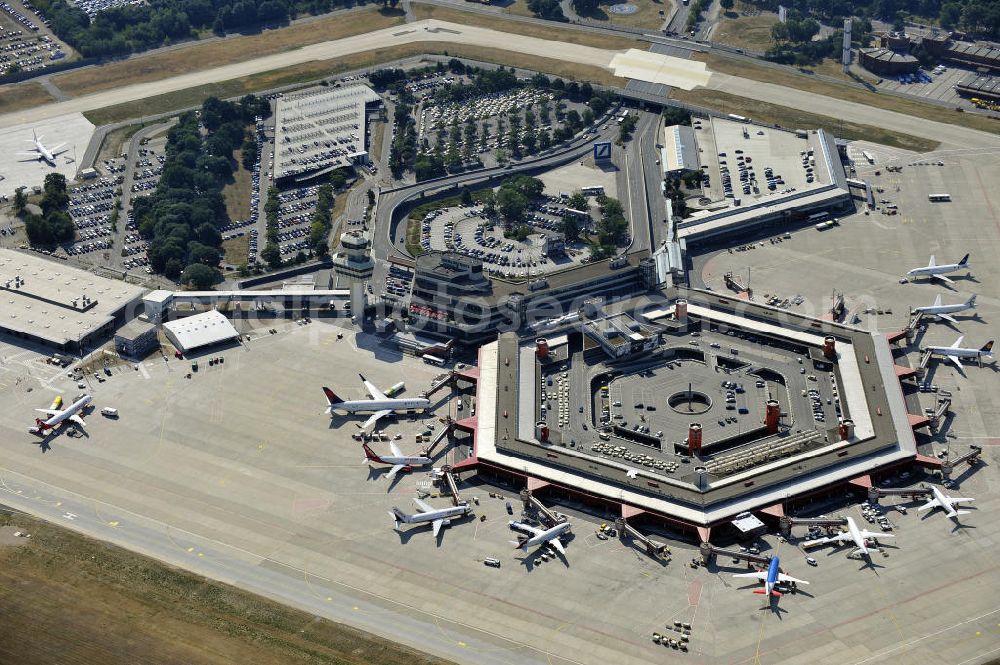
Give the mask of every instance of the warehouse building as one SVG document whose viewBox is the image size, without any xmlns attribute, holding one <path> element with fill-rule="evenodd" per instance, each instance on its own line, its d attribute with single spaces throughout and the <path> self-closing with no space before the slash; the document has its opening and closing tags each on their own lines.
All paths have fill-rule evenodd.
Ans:
<svg viewBox="0 0 1000 665">
<path fill-rule="evenodd" d="M 114 337 L 115 349 L 121 356 L 138 359 L 143 358 L 159 346 L 157 330 L 156 326 L 145 320 L 136 318 L 126 324 L 117 330 Z"/>
<path fill-rule="evenodd" d="M 859 61 L 864 68 L 874 73 L 884 76 L 893 76 L 916 73 L 920 66 L 919 61 L 911 55 L 894 51 L 887 48 L 859 49 Z"/>
<path fill-rule="evenodd" d="M 369 111 L 381 105 L 381 98 L 367 85 L 358 84 L 345 87 L 318 87 L 285 95 L 277 101 L 275 116 L 275 143 L 273 161 L 274 179 L 278 185 L 302 182 L 329 173 L 337 169 L 367 162 L 367 118 Z"/>
<path fill-rule="evenodd" d="M 698 148 L 692 126 L 674 125 L 664 128 L 664 146 L 661 152 L 661 159 L 665 175 L 678 175 L 687 171 L 697 171 L 700 167 L 698 155 Z"/>
<path fill-rule="evenodd" d="M 0 248 L 0 331 L 15 337 L 66 351 L 76 351 L 99 344 L 110 338 L 115 328 L 123 324 L 140 306 L 143 288 L 103 277 L 33 253 Z"/>
<path fill-rule="evenodd" d="M 1000 77 L 976 74 L 971 74 L 956 85 L 956 91 L 961 95 L 984 100 L 995 101 L 1000 101 Z"/>
<path fill-rule="evenodd" d="M 232 340 L 239 337 L 239 333 L 228 319 L 221 313 L 215 310 L 206 312 L 163 324 L 164 331 L 168 339 L 182 353 Z"/>
</svg>

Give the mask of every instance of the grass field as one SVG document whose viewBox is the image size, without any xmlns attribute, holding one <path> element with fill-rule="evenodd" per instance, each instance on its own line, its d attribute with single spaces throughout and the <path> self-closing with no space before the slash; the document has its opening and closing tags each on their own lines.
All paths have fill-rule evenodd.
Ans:
<svg viewBox="0 0 1000 665">
<path fill-rule="evenodd" d="M 41 85 L 35 82 L 25 82 L 17 84 L 3 86 L 0 90 L 0 113 L 5 113 L 27 109 L 56 101 Z"/>
<path fill-rule="evenodd" d="M 527 0 L 514 0 L 508 4 L 500 3 L 493 4 L 493 6 L 502 8 L 505 13 L 523 16 L 532 17 L 536 15 L 528 8 Z"/>
<path fill-rule="evenodd" d="M 402 15 L 385 15 L 371 8 L 346 15 L 324 17 L 310 22 L 270 31 L 255 35 L 234 37 L 203 44 L 194 43 L 171 51 L 141 56 L 97 67 L 92 67 L 54 76 L 53 80 L 62 91 L 71 96 L 78 96 L 121 86 L 157 80 L 182 73 L 215 67 L 290 50 L 307 45 L 369 32 L 402 23 Z"/>
<path fill-rule="evenodd" d="M 147 125 L 137 123 L 116 129 L 107 133 L 102 143 L 95 161 L 100 162 L 106 159 L 120 157 L 128 141 L 139 131 Z"/>
<path fill-rule="evenodd" d="M 234 181 L 226 185 L 222 192 L 228 214 L 231 220 L 245 220 L 250 218 L 250 197 L 252 189 L 252 177 L 251 172 L 245 169 L 240 161 L 241 155 L 240 151 L 234 151 L 234 158 L 238 165 L 233 174 Z"/>
<path fill-rule="evenodd" d="M 295 610 L 235 588 L 163 565 L 156 561 L 29 517 L 0 514 L 0 524 L 12 524 L 32 534 L 29 542 L 15 546 L 0 546 L 0 599 L 4 607 L 4 619 L 0 624 L 0 662 L 22 665 L 45 665 L 56 663 L 119 665 L 154 663 L 169 665 L 221 665 L 225 664 L 282 665 L 305 663 L 336 665 L 445 665 L 442 661 L 357 630 Z"/>
<path fill-rule="evenodd" d="M 222 241 L 222 248 L 224 256 L 224 262 L 232 265 L 239 266 L 247 262 L 249 247 L 249 236 L 246 235 L 229 239 Z"/>
<path fill-rule="evenodd" d="M 629 3 L 635 5 L 638 9 L 634 14 L 612 14 L 609 9 L 613 4 L 618 4 L 618 0 L 605 0 L 597 7 L 596 11 L 588 15 L 581 15 L 585 18 L 606 22 L 612 25 L 653 30 L 660 30 L 663 26 L 667 15 L 672 8 L 671 0 L 629 0 Z"/>
<path fill-rule="evenodd" d="M 777 15 L 768 13 L 755 16 L 743 16 L 736 18 L 724 18 L 717 27 L 712 37 L 713 41 L 739 48 L 762 52 L 774 45 L 774 41 L 771 37 L 771 27 L 777 23 Z"/>
<path fill-rule="evenodd" d="M 856 87 L 843 85 L 790 72 L 787 68 L 776 68 L 749 62 L 744 59 L 729 58 L 714 53 L 703 52 L 692 55 L 693 59 L 705 62 L 711 70 L 798 89 L 939 122 L 962 126 L 977 130 L 1000 134 L 1000 122 L 987 117 L 961 113 L 950 108 L 927 104 L 915 99 L 909 99 L 875 93 Z"/>
<path fill-rule="evenodd" d="M 649 47 L 649 43 L 643 40 L 613 35 L 602 34 L 560 27 L 558 23 L 546 25 L 494 18 L 490 18 L 487 26 L 491 29 L 554 41 L 585 45 L 603 49 L 622 50 L 633 48 L 645 49 Z M 417 19 L 435 19 L 457 23 L 479 26 L 483 25 L 483 15 L 440 6 L 415 3 L 412 8 Z"/>
<path fill-rule="evenodd" d="M 773 104 L 745 98 L 723 92 L 705 89 L 698 89 L 690 91 L 673 90 L 670 98 L 728 113 L 734 113 L 750 117 L 757 121 L 775 124 L 788 128 L 822 128 L 831 132 L 838 137 L 850 140 L 865 140 L 919 152 L 927 152 L 938 148 L 939 142 L 874 126 L 851 122 Z"/>
<path fill-rule="evenodd" d="M 288 85 L 298 84 L 383 62 L 424 54 L 444 54 L 511 66 L 518 66 L 573 80 L 586 80 L 607 85 L 621 85 L 623 80 L 615 77 L 606 69 L 540 57 L 513 53 L 501 49 L 439 42 L 406 44 L 373 52 L 368 51 L 337 59 L 312 62 L 223 82 L 205 85 L 87 112 L 83 114 L 95 125 L 100 125 L 197 106 L 208 96 L 227 98 Z"/>
</svg>

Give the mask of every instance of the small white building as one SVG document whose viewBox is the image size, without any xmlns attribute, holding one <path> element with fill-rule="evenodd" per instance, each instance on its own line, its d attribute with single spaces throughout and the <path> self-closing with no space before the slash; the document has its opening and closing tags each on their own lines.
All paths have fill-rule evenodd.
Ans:
<svg viewBox="0 0 1000 665">
<path fill-rule="evenodd" d="M 163 324 L 163 328 L 167 337 L 176 348 L 183 353 L 199 348 L 212 345 L 239 337 L 239 333 L 229 320 L 222 314 L 216 310 L 213 310 Z"/>
</svg>

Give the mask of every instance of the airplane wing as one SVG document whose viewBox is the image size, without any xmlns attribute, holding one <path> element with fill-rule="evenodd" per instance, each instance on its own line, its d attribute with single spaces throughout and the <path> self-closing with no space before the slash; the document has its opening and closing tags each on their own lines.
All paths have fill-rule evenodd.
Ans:
<svg viewBox="0 0 1000 665">
<path fill-rule="evenodd" d="M 938 317 L 954 324 L 957 324 L 958 322 L 956 319 L 948 314 L 940 313 L 937 314 Z"/>
<path fill-rule="evenodd" d="M 67 419 L 82 427 L 86 425 L 84 421 L 79 415 L 74 414 Z"/>
<path fill-rule="evenodd" d="M 952 348 L 960 348 L 964 339 L 964 335 L 961 335 L 955 342 L 952 346 Z"/>
<path fill-rule="evenodd" d="M 396 474 L 406 466 L 402 464 L 395 464 L 389 471 L 386 475 L 386 478 L 391 481 L 395 478 Z"/>
<path fill-rule="evenodd" d="M 949 497 L 950 502 L 954 504 L 955 503 L 966 503 L 975 501 L 975 498 L 965 497 Z"/>
<path fill-rule="evenodd" d="M 393 456 L 402 457 L 403 455 L 398 446 L 394 441 L 390 441 L 389 446 Z"/>
<path fill-rule="evenodd" d="M 956 366 L 960 373 L 964 373 L 964 369 L 958 356 L 952 355 L 946 355 L 945 357 Z"/>
<path fill-rule="evenodd" d="M 954 284 L 953 280 L 942 274 L 934 274 L 930 276 L 934 279 L 938 279 L 947 284 Z"/>
<path fill-rule="evenodd" d="M 374 413 L 361 427 L 362 430 L 367 430 L 374 426 L 377 421 L 381 418 L 390 414 L 392 410 L 383 410 Z"/>
<path fill-rule="evenodd" d="M 804 580 L 799 579 L 779 572 L 778 577 L 778 582 L 793 582 L 797 584 L 809 584 L 809 582 Z"/>
<path fill-rule="evenodd" d="M 412 499 L 422 513 L 429 512 L 433 510 L 431 506 L 422 500 L 418 498 Z"/>
<path fill-rule="evenodd" d="M 850 534 L 846 532 L 841 532 L 836 535 L 822 538 L 814 542 L 821 543 L 843 543 L 847 541 L 851 541 L 852 539 Z"/>
<path fill-rule="evenodd" d="M 58 415 L 63 411 L 56 409 L 40 409 L 36 408 L 35 410 L 38 412 L 44 413 L 51 417 Z"/>
<path fill-rule="evenodd" d="M 60 153 L 56 152 L 61 150 L 60 149 L 67 145 L 68 144 L 64 142 L 64 143 L 59 144 L 49 150 L 52 155 L 55 156 Z M 61 151 L 65 153 L 65 150 Z"/>
<path fill-rule="evenodd" d="M 864 539 L 894 538 L 894 535 L 889 534 L 885 533 L 880 533 L 864 530 L 859 531 L 860 536 Z"/>
<path fill-rule="evenodd" d="M 922 511 L 938 507 L 942 504 L 935 498 L 931 499 L 921 506 L 917 508 L 918 512 L 922 512 Z"/>
<path fill-rule="evenodd" d="M 436 538 L 445 522 L 445 519 L 437 519 L 432 521 L 433 529 L 433 536 Z"/>
<path fill-rule="evenodd" d="M 383 400 L 388 399 L 386 395 L 379 389 L 373 384 L 364 378 L 364 376 L 359 374 L 367 391 L 371 396 L 375 400 Z"/>
<path fill-rule="evenodd" d="M 562 555 L 565 556 L 565 550 L 558 537 L 550 540 L 547 542 L 550 544 Z"/>
<path fill-rule="evenodd" d="M 752 572 L 736 574 L 732 574 L 734 578 L 754 578 L 760 580 L 765 580 L 767 577 L 767 571 L 758 571 L 756 572 Z"/>
</svg>

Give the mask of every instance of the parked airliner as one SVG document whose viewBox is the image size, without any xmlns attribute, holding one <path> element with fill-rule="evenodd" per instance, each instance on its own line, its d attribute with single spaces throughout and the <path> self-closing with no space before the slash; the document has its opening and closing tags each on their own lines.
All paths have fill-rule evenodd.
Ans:
<svg viewBox="0 0 1000 665">
<path fill-rule="evenodd" d="M 47 148 L 42 142 L 42 136 L 37 136 L 34 130 L 32 130 L 33 135 L 33 139 L 25 139 L 34 142 L 34 148 L 32 152 L 26 152 L 18 153 L 19 155 L 30 156 L 38 160 L 44 161 L 52 166 L 56 166 L 55 159 L 57 156 L 67 151 L 64 147 L 67 143 L 62 143 L 52 148 Z M 23 161 L 34 161 L 32 160 L 20 160 Z"/>
<path fill-rule="evenodd" d="M 64 421 L 68 420 L 81 427 L 87 425 L 78 414 L 92 401 L 91 395 L 84 395 L 64 410 L 57 408 L 61 403 L 61 397 L 56 400 L 49 409 L 34 409 L 39 412 L 44 413 L 49 417 L 45 420 L 36 418 L 34 427 L 30 428 L 28 432 L 44 436 L 51 430 L 59 428 Z"/>
<path fill-rule="evenodd" d="M 913 308 L 910 314 L 922 314 L 934 316 L 943 319 L 952 323 L 958 323 L 956 319 L 950 315 L 952 314 L 975 309 L 976 294 L 971 295 L 968 300 L 963 303 L 958 303 L 947 305 L 942 304 L 942 298 L 939 293 L 933 305 Z"/>
<path fill-rule="evenodd" d="M 957 504 L 971 502 L 975 500 L 974 498 L 964 497 L 951 497 L 946 495 L 933 484 L 930 488 L 933 494 L 933 498 L 918 508 L 918 512 L 930 509 L 939 508 L 945 511 L 947 517 L 954 518 L 969 513 L 970 511 L 957 509 Z"/>
<path fill-rule="evenodd" d="M 430 407 L 430 401 L 425 398 L 406 398 L 400 399 L 390 398 L 360 374 L 359 375 L 372 399 L 364 400 L 345 400 L 336 395 L 329 387 L 322 387 L 328 402 L 327 413 L 332 414 L 336 411 L 342 411 L 348 413 L 370 413 L 374 414 L 360 427 L 364 430 L 370 429 L 379 419 L 396 411 L 417 410 L 422 410 Z"/>
<path fill-rule="evenodd" d="M 935 260 L 935 256 L 931 255 L 927 266 L 915 268 L 907 272 L 907 277 L 929 277 L 940 280 L 949 284 L 953 284 L 952 280 L 945 276 L 946 274 L 963 270 L 969 270 L 971 266 L 968 253 L 958 263 L 937 265 Z"/>
<path fill-rule="evenodd" d="M 949 346 L 927 346 L 924 350 L 932 354 L 942 356 L 946 358 L 958 368 L 960 372 L 964 372 L 961 360 L 963 358 L 975 358 L 982 367 L 983 357 L 992 358 L 992 348 L 995 340 L 990 340 L 982 347 L 978 349 L 972 348 L 966 348 L 961 346 L 964 339 L 964 335 L 959 337 L 953 345 Z"/>
<path fill-rule="evenodd" d="M 413 500 L 420 512 L 412 515 L 406 514 L 394 506 L 389 514 L 394 520 L 394 529 L 398 531 L 401 523 L 410 524 L 431 523 L 433 528 L 433 534 L 436 538 L 442 527 L 450 524 L 452 518 L 460 517 L 472 513 L 472 507 L 466 502 L 460 503 L 456 506 L 439 509 L 435 509 L 420 499 L 414 498 Z"/>
<path fill-rule="evenodd" d="M 525 530 L 532 535 L 524 537 L 519 537 L 517 541 L 510 541 L 516 548 L 526 552 L 531 548 L 548 544 L 555 548 L 560 554 L 565 555 L 565 550 L 559 539 L 562 535 L 570 531 L 572 525 L 567 521 L 558 524 L 548 529 L 540 529 L 526 525 L 519 525 Z"/>
<path fill-rule="evenodd" d="M 823 538 L 813 542 L 820 543 L 836 543 L 841 545 L 847 542 L 853 542 L 857 550 L 868 556 L 869 552 L 865 539 L 887 538 L 893 538 L 894 536 L 890 534 L 872 532 L 858 528 L 852 517 L 846 516 L 848 530 L 829 537 Z"/>
<path fill-rule="evenodd" d="M 381 456 L 377 454 L 369 447 L 367 443 L 362 443 L 366 456 L 364 462 L 372 462 L 391 465 L 393 466 L 386 475 L 389 480 L 393 480 L 398 472 L 403 471 L 411 471 L 414 466 L 426 466 L 432 462 L 431 458 L 424 456 L 405 456 L 394 442 L 390 441 L 389 444 L 392 456 Z"/>
<path fill-rule="evenodd" d="M 776 589 L 777 584 L 782 583 L 793 582 L 799 584 L 810 584 L 807 581 L 795 578 L 780 572 L 779 559 L 776 555 L 771 560 L 767 570 L 748 573 L 734 574 L 733 577 L 738 578 L 755 578 L 764 582 L 764 589 L 755 589 L 753 592 L 757 594 L 762 594 L 771 597 L 781 597 L 783 594 Z"/>
</svg>

